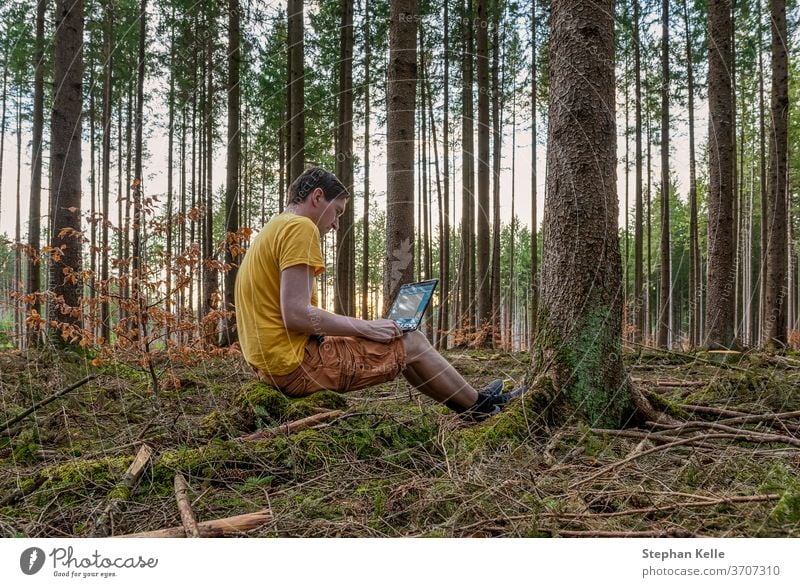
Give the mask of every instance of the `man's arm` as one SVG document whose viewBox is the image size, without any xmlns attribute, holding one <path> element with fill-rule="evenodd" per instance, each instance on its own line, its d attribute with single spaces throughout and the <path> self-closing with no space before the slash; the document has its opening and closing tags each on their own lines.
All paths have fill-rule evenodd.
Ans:
<svg viewBox="0 0 800 587">
<path fill-rule="evenodd" d="M 314 284 L 314 271 L 309 265 L 295 265 L 281 271 L 280 296 L 283 322 L 288 330 L 304 334 L 342 336 L 359 336 L 380 342 L 389 342 L 403 335 L 401 329 L 391 320 L 377 320 L 367 321 L 328 312 L 310 304 L 311 295 Z"/>
</svg>

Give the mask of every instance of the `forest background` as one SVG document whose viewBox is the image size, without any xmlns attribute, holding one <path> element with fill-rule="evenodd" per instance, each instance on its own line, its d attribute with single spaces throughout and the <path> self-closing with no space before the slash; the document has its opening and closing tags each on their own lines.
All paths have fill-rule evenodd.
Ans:
<svg viewBox="0 0 800 587">
<path fill-rule="evenodd" d="M 719 526 L 743 534 L 792 535 L 799 521 L 796 447 L 796 347 L 800 345 L 799 118 L 797 111 L 797 7 L 795 1 L 557 1 L 369 2 L 115 1 L 14 1 L 2 6 L 2 111 L 0 115 L 0 334 L 4 412 L 0 454 L 14 474 L 0 511 L 5 534 L 109 533 L 124 500 L 162 500 L 166 479 L 181 476 L 220 495 L 204 515 L 248 511 L 261 487 L 305 482 L 321 467 L 353 482 L 356 501 L 325 512 L 314 509 L 330 495 L 325 475 L 312 477 L 324 497 L 296 510 L 300 493 L 280 505 L 291 523 L 279 532 L 297 533 L 305 517 L 333 519 L 332 532 L 369 499 L 375 519 L 343 532 L 431 533 L 430 517 L 446 520 L 447 533 L 580 535 L 608 531 L 674 535 L 713 533 L 716 525 L 683 514 L 695 507 L 718 507 Z M 363 318 L 376 318 L 401 282 L 438 277 L 438 294 L 422 332 L 477 382 L 496 374 L 534 386 L 533 399 L 479 430 L 460 430 L 438 410 L 422 405 L 423 417 L 398 406 L 397 389 L 377 389 L 372 399 L 353 394 L 349 412 L 341 398 L 294 404 L 260 384 L 240 384 L 253 377 L 238 353 L 233 302 L 236 267 L 256 231 L 283 208 L 288 185 L 310 163 L 333 169 L 354 195 L 337 232 L 322 243 L 328 271 L 317 282 L 323 307 Z M 500 524 L 491 516 L 438 507 L 463 501 L 464 480 L 449 469 L 443 479 L 410 477 L 401 496 L 342 469 L 386 465 L 402 453 L 407 473 L 420 462 L 456 461 L 469 470 L 507 451 L 514 459 L 502 475 L 549 466 L 552 484 L 515 480 L 522 496 L 504 504 L 520 513 Z M 591 498 L 576 488 L 624 465 L 647 444 L 691 447 L 693 461 L 664 473 L 671 500 L 693 495 L 702 501 L 651 507 L 679 512 L 664 525 L 627 521 L 641 507 L 634 482 L 615 477 L 622 487 Z M 141 460 L 121 455 L 142 441 L 159 449 L 146 490 L 121 473 Z M 270 438 L 303 417 L 323 417 L 306 436 L 246 450 L 236 441 Z M 687 431 L 730 424 L 754 426 L 709 434 L 727 448 L 711 457 L 706 437 L 676 438 Z M 575 522 L 586 510 L 622 520 L 623 529 L 598 530 L 597 522 Z M 42 408 L 85 385 L 87 391 L 60 412 Z M 568 148 L 569 139 L 598 132 L 592 153 Z M 155 526 L 151 510 L 125 522 L 129 531 Z M 77 490 L 51 521 L 42 522 L 52 502 Z M 757 504 L 737 527 L 730 505 Z M 416 510 L 411 495 L 420 490 L 436 512 Z M 550 388 L 530 368 L 552 367 Z M 648 432 L 614 430 L 636 423 L 652 426 Z M 609 96 L 589 108 L 570 100 Z M 387 500 L 400 508 L 384 526 Z M 565 192 L 565 177 L 586 185 Z M 650 480 L 663 462 L 648 460 Z M 17 425 L 33 412 L 35 426 Z M 725 424 L 693 421 L 711 415 Z M 629 420 L 632 402 L 642 420 Z M 254 468 L 281 472 L 253 476 Z"/>
</svg>

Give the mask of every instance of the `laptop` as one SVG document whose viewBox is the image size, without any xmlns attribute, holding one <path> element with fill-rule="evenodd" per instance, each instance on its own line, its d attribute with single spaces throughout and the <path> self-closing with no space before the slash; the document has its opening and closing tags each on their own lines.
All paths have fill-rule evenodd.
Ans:
<svg viewBox="0 0 800 587">
<path fill-rule="evenodd" d="M 403 332 L 410 332 L 418 329 L 424 313 L 429 305 L 434 290 L 438 282 L 437 278 L 425 281 L 405 284 L 401 286 L 386 317 L 397 324 Z"/>
</svg>

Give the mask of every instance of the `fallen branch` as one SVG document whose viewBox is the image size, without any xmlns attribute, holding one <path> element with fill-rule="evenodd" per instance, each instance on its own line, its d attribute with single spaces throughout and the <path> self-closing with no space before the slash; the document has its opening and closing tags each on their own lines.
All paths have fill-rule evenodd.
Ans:
<svg viewBox="0 0 800 587">
<path fill-rule="evenodd" d="M 640 453 L 635 454 L 620 461 L 618 461 L 601 469 L 587 478 L 573 482 L 568 488 L 574 489 L 603 475 L 623 466 L 628 463 L 643 456 L 678 446 L 694 443 L 700 440 L 719 439 L 743 439 L 745 435 L 741 434 L 721 433 L 712 433 L 710 434 L 698 435 L 691 437 L 682 439 L 652 448 Z M 757 440 L 751 440 L 755 442 L 760 442 Z M 602 433 L 602 430 L 597 431 Z"/>
<path fill-rule="evenodd" d="M 655 387 L 674 387 L 678 388 L 695 387 L 700 387 L 708 385 L 708 382 L 700 381 L 661 380 L 648 380 L 640 378 L 633 378 L 632 376 L 631 381 L 636 384 L 643 384 Z"/>
<path fill-rule="evenodd" d="M 648 531 L 605 531 L 593 530 L 583 531 L 563 530 L 559 529 L 550 531 L 554 534 L 563 537 L 587 537 L 610 538 L 650 538 L 673 537 L 692 537 L 695 535 L 681 528 L 674 528 L 676 529 Z"/>
<path fill-rule="evenodd" d="M 186 537 L 196 538 L 200 538 L 200 533 L 195 515 L 188 500 L 188 486 L 185 479 L 182 474 L 178 473 L 175 477 L 174 482 L 174 487 L 177 505 L 181 518 Z"/>
<path fill-rule="evenodd" d="M 109 494 L 108 503 L 94 525 L 94 530 L 90 533 L 90 537 L 105 537 L 112 534 L 113 516 L 121 510 L 121 504 L 129 499 L 131 493 L 152 456 L 152 450 L 147 444 L 143 444 L 121 480 Z"/>
<path fill-rule="evenodd" d="M 693 421 L 676 427 L 670 426 L 665 428 L 665 432 L 678 433 L 700 429 L 718 430 L 736 435 L 738 435 L 740 439 L 760 443 L 768 443 L 772 442 L 786 444 L 793 446 L 800 447 L 800 439 L 793 438 L 785 435 L 763 433 L 710 422 Z M 654 423 L 653 426 L 658 427 L 663 427 L 662 424 Z M 655 432 L 653 436 L 658 436 L 661 432 Z"/>
<path fill-rule="evenodd" d="M 683 502 L 661 506 L 646 508 L 640 508 L 614 512 L 587 513 L 561 513 L 547 512 L 540 514 L 544 517 L 565 518 L 571 519 L 588 517 L 593 518 L 604 518 L 619 517 L 631 515 L 643 515 L 683 508 L 692 508 L 712 506 L 725 504 L 744 503 L 754 503 L 780 500 L 781 494 L 764 494 L 766 495 L 746 496 L 734 496 L 726 498 L 712 499 L 704 499 L 703 501 Z"/>
<path fill-rule="evenodd" d="M 716 423 L 721 424 L 744 423 L 759 423 L 763 422 L 767 423 L 772 427 L 790 433 L 800 433 L 800 428 L 796 427 L 791 430 L 786 426 L 782 420 L 789 419 L 800 418 L 800 411 L 785 412 L 770 414 L 754 414 L 705 406 L 687 405 L 681 405 L 680 407 L 688 412 L 695 412 L 701 414 L 705 414 L 723 416 L 723 420 L 717 420 Z"/>
<path fill-rule="evenodd" d="M 271 517 L 265 509 L 256 512 L 220 519 L 207 521 L 198 523 L 198 529 L 201 537 L 223 537 L 241 533 L 263 525 L 270 521 Z M 176 538 L 185 537 L 185 529 L 182 525 L 159 530 L 123 535 L 119 537 L 140 538 Z"/>
<path fill-rule="evenodd" d="M 35 403 L 29 408 L 18 415 L 1 424 L 0 425 L 0 432 L 4 432 L 11 426 L 19 422 L 35 411 L 39 408 L 44 406 L 74 390 L 89 382 L 97 377 L 97 375 L 90 375 L 79 381 Z"/>
<path fill-rule="evenodd" d="M 331 421 L 343 414 L 342 410 L 333 410 L 316 414 L 297 420 L 283 424 L 274 429 L 261 430 L 255 433 L 237 438 L 238 441 L 247 442 L 260 440 L 273 437 L 282 434 L 290 434 L 321 424 Z"/>
</svg>

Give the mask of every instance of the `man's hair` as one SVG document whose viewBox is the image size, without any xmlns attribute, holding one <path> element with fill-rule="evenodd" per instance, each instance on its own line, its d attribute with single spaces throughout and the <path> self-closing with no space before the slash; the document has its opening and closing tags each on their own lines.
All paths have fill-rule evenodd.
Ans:
<svg viewBox="0 0 800 587">
<path fill-rule="evenodd" d="M 321 167 L 316 166 L 307 168 L 304 172 L 293 181 L 289 188 L 287 204 L 294 203 L 302 203 L 316 188 L 322 188 L 324 195 L 326 201 L 331 201 L 337 198 L 344 197 L 350 197 L 349 192 L 336 175 Z"/>
</svg>

